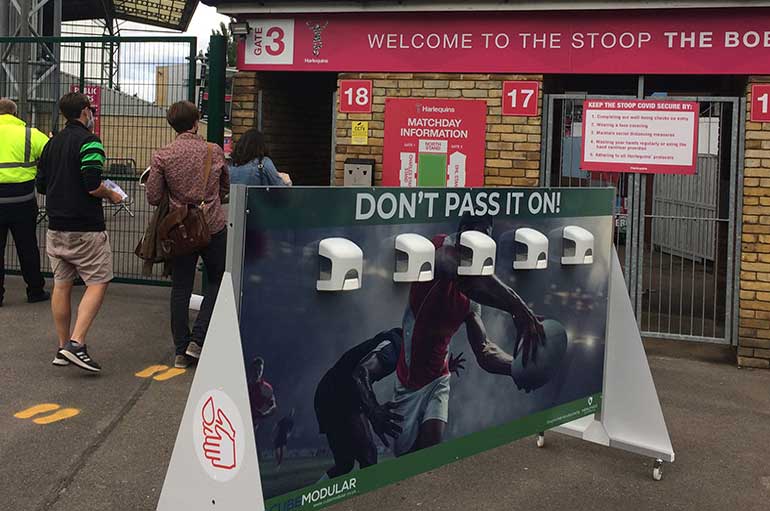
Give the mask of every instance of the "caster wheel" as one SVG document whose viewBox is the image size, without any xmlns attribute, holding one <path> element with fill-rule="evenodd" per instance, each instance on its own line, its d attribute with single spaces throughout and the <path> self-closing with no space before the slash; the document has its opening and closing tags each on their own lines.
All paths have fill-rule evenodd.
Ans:
<svg viewBox="0 0 770 511">
<path fill-rule="evenodd" d="M 537 437 L 537 447 L 539 448 L 543 448 L 545 445 L 545 437 L 543 433 L 539 433 Z"/>
<path fill-rule="evenodd" d="M 655 481 L 659 481 L 662 479 L 663 473 L 663 461 L 659 459 L 657 461 L 656 459 L 653 469 L 653 478 Z"/>
</svg>

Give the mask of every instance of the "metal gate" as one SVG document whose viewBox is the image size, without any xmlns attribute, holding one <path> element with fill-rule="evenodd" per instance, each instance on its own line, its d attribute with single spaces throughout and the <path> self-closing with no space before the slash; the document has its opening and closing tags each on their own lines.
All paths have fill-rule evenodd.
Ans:
<svg viewBox="0 0 770 511">
<path fill-rule="evenodd" d="M 0 97 L 8 97 L 18 103 L 20 116 L 30 125 L 46 133 L 55 132 L 64 125 L 57 108 L 58 98 L 70 91 L 79 90 L 89 95 L 98 111 L 98 134 L 103 141 L 106 151 L 105 176 L 115 181 L 125 189 L 131 201 L 128 207 L 105 206 L 105 217 L 113 248 L 115 281 L 133 283 L 168 284 L 159 266 L 151 276 L 142 276 L 142 263 L 133 252 L 149 221 L 153 209 L 146 201 L 144 191 L 138 184 L 139 175 L 149 166 L 153 151 L 171 142 L 175 134 L 165 121 L 166 109 L 174 102 L 185 99 L 195 101 L 197 84 L 196 67 L 197 39 L 189 37 L 13 37 L 0 39 Z M 39 197 L 38 239 L 41 249 L 43 268 L 50 275 L 50 269 L 44 248 L 47 219 L 45 213 L 45 197 Z M 5 249 L 6 268 L 12 271 L 20 270 L 13 243 Z M 204 137 L 206 125 L 201 125 Z"/>
<path fill-rule="evenodd" d="M 700 102 L 700 118 L 697 169 L 694 176 L 622 174 L 589 172 L 580 169 L 580 150 L 582 139 L 582 108 L 584 99 L 600 97 L 577 94 L 555 94 L 545 96 L 544 115 L 547 127 L 543 155 L 545 166 L 542 183 L 547 186 L 614 186 L 617 191 L 614 241 L 643 336 L 733 344 L 737 332 L 738 306 L 739 245 L 735 242 L 740 238 L 742 164 L 743 135 L 739 130 L 745 109 L 744 99 L 719 97 L 675 98 Z"/>
</svg>

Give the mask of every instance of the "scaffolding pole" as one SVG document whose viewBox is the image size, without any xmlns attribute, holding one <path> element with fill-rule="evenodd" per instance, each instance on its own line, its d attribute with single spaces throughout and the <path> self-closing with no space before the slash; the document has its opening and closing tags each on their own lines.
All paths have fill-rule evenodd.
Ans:
<svg viewBox="0 0 770 511">
<path fill-rule="evenodd" d="M 10 36 L 9 16 L 10 14 L 10 0 L 0 0 L 0 37 L 6 37 Z M 0 98 L 7 94 L 6 88 L 7 80 L 5 71 L 2 65 L 0 65 Z M 0 56 L 5 52 L 5 44 L 0 44 Z"/>
</svg>

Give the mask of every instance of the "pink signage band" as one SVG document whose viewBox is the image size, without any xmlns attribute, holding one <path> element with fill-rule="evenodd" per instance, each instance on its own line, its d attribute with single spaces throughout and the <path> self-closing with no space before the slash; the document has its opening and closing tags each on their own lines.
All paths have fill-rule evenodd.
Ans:
<svg viewBox="0 0 770 511">
<path fill-rule="evenodd" d="M 264 70 L 382 72 L 547 73 L 618 74 L 770 74 L 770 8 L 709 9 L 528 12 L 487 12 L 322 14 L 267 18 L 247 18 L 252 31 L 239 46 L 238 67 L 243 70 Z"/>
</svg>

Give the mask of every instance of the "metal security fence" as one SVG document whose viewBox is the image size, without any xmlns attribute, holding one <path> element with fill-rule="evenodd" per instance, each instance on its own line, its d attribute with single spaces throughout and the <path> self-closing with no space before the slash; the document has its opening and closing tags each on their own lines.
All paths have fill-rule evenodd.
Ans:
<svg viewBox="0 0 770 511">
<path fill-rule="evenodd" d="M 117 282 L 139 283 L 167 285 L 167 278 L 163 276 L 162 265 L 155 265 L 151 275 L 142 275 L 142 261 L 133 254 L 136 245 L 143 235 L 146 227 L 155 209 L 147 203 L 143 188 L 139 184 L 139 177 L 134 173 L 130 162 L 121 161 L 118 165 L 116 173 L 111 173 L 104 176 L 121 186 L 129 196 L 129 200 L 124 204 L 116 205 L 104 202 L 105 221 L 113 252 L 113 264 Z M 51 276 L 51 267 L 45 252 L 45 243 L 48 220 L 45 207 L 45 196 L 38 196 L 39 214 L 37 224 L 37 233 L 41 256 L 41 266 L 46 276 Z M 6 250 L 6 268 L 12 272 L 18 272 L 19 266 L 15 248 L 12 243 Z M 108 168 L 113 168 L 108 159 Z"/>
<path fill-rule="evenodd" d="M 643 333 L 648 336 L 730 343 L 737 318 L 738 251 L 736 229 L 741 215 L 737 195 L 740 174 L 738 156 L 740 141 L 739 129 L 742 112 L 739 98 L 706 97 L 685 99 L 700 102 L 698 154 L 696 174 L 691 176 L 658 175 L 646 177 L 651 181 L 651 207 L 645 208 L 640 224 L 643 242 L 640 248 L 641 263 L 638 269 L 638 291 L 642 297 L 637 302 L 637 313 Z"/>
<path fill-rule="evenodd" d="M 630 186 L 632 182 L 628 174 L 601 172 L 588 172 L 580 168 L 581 158 L 583 115 L 583 104 L 584 100 L 598 97 L 587 95 L 552 94 L 547 96 L 544 102 L 544 118 L 546 123 L 547 133 L 541 156 L 545 169 L 541 177 L 542 186 L 565 187 L 612 187 L 616 189 L 616 198 L 614 218 L 614 232 L 613 241 L 629 285 L 627 268 L 631 268 L 633 264 L 627 242 L 629 231 Z M 629 99 L 629 96 L 611 96 L 615 99 Z M 609 99 L 609 95 L 600 98 Z"/>
<path fill-rule="evenodd" d="M 737 330 L 740 221 L 741 212 L 740 199 L 742 134 L 739 129 L 745 109 L 740 98 L 704 97 L 675 99 L 697 101 L 701 104 L 696 175 L 643 175 L 588 172 L 580 169 L 580 150 L 582 142 L 582 110 L 584 100 L 599 97 L 580 94 L 555 94 L 546 96 L 544 103 L 544 121 L 547 127 L 543 155 L 545 166 L 544 185 L 573 187 L 596 186 L 613 186 L 617 191 L 614 240 L 640 328 L 644 336 L 723 343 L 731 343 Z"/>
<path fill-rule="evenodd" d="M 142 262 L 132 253 L 152 214 L 152 207 L 146 203 L 144 191 L 138 184 L 138 177 L 149 165 L 154 151 L 172 141 L 175 135 L 165 120 L 167 107 L 179 100 L 195 100 L 198 77 L 196 73 L 196 38 L 183 37 L 15 37 L 0 39 L 0 96 L 10 98 L 18 103 L 20 117 L 45 133 L 55 133 L 65 124 L 58 112 L 57 99 L 69 91 L 80 91 L 88 95 L 97 110 L 96 132 L 103 141 L 108 159 L 105 173 L 125 189 L 131 201 L 127 207 L 105 206 L 105 216 L 112 243 L 116 281 L 162 284 L 167 282 L 158 271 L 149 277 L 141 275 Z M 42 210 L 39 219 L 39 243 L 44 248 L 46 220 L 44 209 L 44 196 L 38 199 Z M 20 269 L 12 243 L 6 249 L 6 268 L 12 271 Z M 205 137 L 205 124 L 201 131 Z"/>
</svg>

